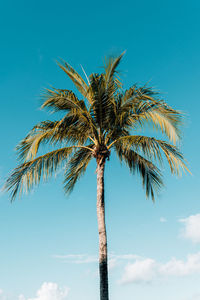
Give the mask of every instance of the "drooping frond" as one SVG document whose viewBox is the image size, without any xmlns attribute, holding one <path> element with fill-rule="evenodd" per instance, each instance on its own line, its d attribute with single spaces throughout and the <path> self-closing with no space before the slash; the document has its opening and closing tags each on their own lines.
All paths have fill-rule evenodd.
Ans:
<svg viewBox="0 0 200 300">
<path fill-rule="evenodd" d="M 48 153 L 33 160 L 22 164 L 14 170 L 8 179 L 4 188 L 8 191 L 12 190 L 11 191 L 11 199 L 14 200 L 19 190 L 20 194 L 22 191 L 28 191 L 35 185 L 39 184 L 41 177 L 45 180 L 51 176 L 53 172 L 57 171 L 58 167 L 60 167 L 62 163 L 66 161 L 66 160 L 72 152 L 74 148 L 72 147 L 65 147 L 67 148 L 62 148 Z"/>
<path fill-rule="evenodd" d="M 21 161 L 26 161 L 31 160 L 35 158 L 41 143 L 45 143 L 52 139 L 53 133 L 55 129 L 59 122 L 57 121 L 54 122 L 50 121 L 45 121 L 36 125 L 22 141 L 17 145 L 16 149 L 18 153 L 18 156 Z"/>
<path fill-rule="evenodd" d="M 157 102 L 155 102 L 154 105 L 150 105 L 153 107 L 149 108 L 147 103 L 146 107 L 141 109 L 141 110 L 138 115 L 141 122 L 143 122 L 143 120 L 147 123 L 153 123 L 156 128 L 161 129 L 161 132 L 166 134 L 170 141 L 171 141 L 175 144 L 180 138 L 181 137 L 180 126 L 182 122 L 182 117 L 181 113 L 175 110 L 174 110 L 165 104 Z"/>
<path fill-rule="evenodd" d="M 151 197 L 154 202 L 155 192 L 159 192 L 159 190 L 163 185 L 163 183 L 160 171 L 154 164 L 143 157 L 134 151 L 130 149 L 128 150 L 123 149 L 120 144 L 115 144 L 115 149 L 118 156 L 120 160 L 125 162 L 133 175 L 136 171 L 140 176 L 142 180 L 143 186 L 145 188 L 147 197 L 151 196 Z"/>
<path fill-rule="evenodd" d="M 133 149 L 138 152 L 139 151 L 143 153 L 148 159 L 153 160 L 158 160 L 161 164 L 163 159 L 161 154 L 164 154 L 169 164 L 172 173 L 174 173 L 177 175 L 181 174 L 181 169 L 189 171 L 185 165 L 183 156 L 179 151 L 176 146 L 170 144 L 165 141 L 156 139 L 151 137 L 141 136 L 135 135 L 137 136 L 127 136 L 119 138 L 116 142 L 120 142 L 123 147 L 123 148 L 128 150 L 132 148 Z"/>
<path fill-rule="evenodd" d="M 71 193 L 75 185 L 78 180 L 84 173 L 90 161 L 93 157 L 92 153 L 93 152 L 88 149 L 81 149 L 77 151 L 76 151 L 72 158 L 69 160 L 66 166 L 65 178 L 64 183 L 64 189 L 66 193 Z"/>
</svg>

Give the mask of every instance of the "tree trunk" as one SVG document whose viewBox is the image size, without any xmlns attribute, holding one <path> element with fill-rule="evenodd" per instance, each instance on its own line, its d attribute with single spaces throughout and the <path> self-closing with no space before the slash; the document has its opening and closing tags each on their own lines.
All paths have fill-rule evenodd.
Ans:
<svg viewBox="0 0 200 300">
<path fill-rule="evenodd" d="M 107 255 L 107 238 L 106 234 L 105 217 L 104 196 L 104 176 L 105 160 L 104 160 L 100 162 L 97 161 L 97 217 L 98 221 L 99 241 L 99 263 L 100 285 L 100 300 L 109 300 L 108 287 L 108 276 Z"/>
</svg>

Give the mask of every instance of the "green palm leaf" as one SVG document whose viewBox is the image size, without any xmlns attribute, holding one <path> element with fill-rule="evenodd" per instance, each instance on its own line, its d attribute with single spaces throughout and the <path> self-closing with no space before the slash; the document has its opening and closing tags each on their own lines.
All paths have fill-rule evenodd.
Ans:
<svg viewBox="0 0 200 300">
<path fill-rule="evenodd" d="M 5 185 L 5 190 L 10 191 L 11 189 L 11 199 L 14 200 L 16 196 L 18 191 L 22 192 L 23 190 L 28 191 L 35 185 L 39 184 L 41 177 L 45 180 L 49 178 L 61 165 L 69 156 L 72 152 L 74 148 L 72 147 L 65 147 L 67 148 L 62 148 L 48 153 L 33 160 L 22 164 L 14 170 L 8 179 Z"/>
<path fill-rule="evenodd" d="M 55 112 L 62 110 L 69 111 L 67 110 L 80 109 L 81 105 L 83 101 L 80 101 L 73 92 L 69 90 L 64 90 L 58 89 L 52 88 L 54 89 L 46 89 L 46 91 L 43 95 L 44 103 L 42 104 L 42 108 L 48 108 Z"/>
<path fill-rule="evenodd" d="M 85 82 L 81 76 L 75 70 L 75 69 L 66 62 L 63 59 L 61 64 L 58 61 L 58 66 L 65 72 L 75 85 L 76 87 L 82 95 L 88 99 L 89 99 L 88 88 L 87 84 Z"/>
<path fill-rule="evenodd" d="M 175 146 L 170 144 L 165 141 L 156 139 L 151 137 L 141 136 L 135 135 L 137 136 L 128 136 L 120 137 L 116 142 L 120 142 L 123 146 L 123 148 L 128 150 L 132 148 L 136 151 L 141 151 L 148 159 L 152 160 L 152 159 L 156 160 L 157 159 L 161 164 L 162 162 L 162 153 L 164 154 L 169 164 L 172 173 L 179 175 L 181 170 L 185 170 L 189 171 L 185 165 L 183 156 Z M 111 146 L 115 144 L 113 142 Z"/>
<path fill-rule="evenodd" d="M 122 99 L 122 104 L 120 110 L 120 114 L 125 114 L 127 119 L 129 123 L 132 123 L 133 128 L 139 123 L 140 126 L 142 126 L 146 123 L 153 123 L 155 127 L 161 129 L 162 133 L 165 133 L 170 140 L 175 143 L 180 137 L 180 126 L 182 123 L 182 116 L 180 112 L 173 109 L 162 100 L 157 99 L 157 93 L 153 89 L 149 88 L 138 88 L 135 84 L 135 86 L 126 91 Z"/>
<path fill-rule="evenodd" d="M 155 196 L 155 192 L 158 192 L 163 184 L 163 183 L 160 171 L 154 164 L 143 157 L 136 152 L 130 149 L 129 150 L 125 149 L 119 144 L 115 144 L 115 150 L 120 160 L 120 161 L 124 161 L 129 168 L 130 172 L 134 174 L 135 172 L 139 173 L 140 176 L 142 180 L 143 187 L 145 188 L 147 197 L 151 196 L 153 201 L 154 201 Z"/>
<path fill-rule="evenodd" d="M 72 158 L 69 160 L 66 166 L 65 178 L 64 183 L 64 189 L 66 193 L 71 193 L 76 183 L 85 172 L 87 167 L 89 163 L 93 157 L 92 152 L 87 149 L 81 149 L 77 151 L 76 151 Z"/>
</svg>

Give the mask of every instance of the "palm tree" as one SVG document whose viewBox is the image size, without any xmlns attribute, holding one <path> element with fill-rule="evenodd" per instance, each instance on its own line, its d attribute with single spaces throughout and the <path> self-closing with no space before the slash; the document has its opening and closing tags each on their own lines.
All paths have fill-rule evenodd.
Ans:
<svg viewBox="0 0 200 300">
<path fill-rule="evenodd" d="M 81 100 L 70 90 L 52 88 L 46 90 L 43 96 L 42 108 L 47 108 L 54 112 L 64 112 L 62 120 L 52 121 L 44 121 L 36 125 L 18 145 L 17 150 L 21 163 L 11 174 L 6 183 L 6 189 L 11 191 L 11 200 L 14 200 L 18 192 L 27 191 L 39 183 L 41 178 L 46 179 L 59 168 L 63 165 L 65 169 L 64 178 L 64 191 L 69 194 L 73 189 L 77 181 L 84 173 L 91 159 L 96 159 L 97 189 L 97 213 L 99 237 L 99 262 L 100 284 L 100 300 L 109 300 L 108 288 L 107 243 L 105 220 L 104 191 L 104 175 L 105 165 L 110 156 L 112 150 L 116 152 L 119 160 L 125 162 L 131 173 L 138 172 L 141 177 L 147 195 L 154 199 L 154 194 L 163 184 L 161 173 L 155 164 L 156 162 L 162 164 L 163 156 L 167 159 L 172 173 L 179 174 L 181 169 L 186 169 L 182 155 L 174 144 L 180 139 L 181 113 L 167 105 L 152 88 L 145 86 L 139 87 L 135 85 L 123 92 L 117 69 L 124 53 L 116 58 L 110 58 L 105 61 L 103 74 L 92 73 L 88 78 L 86 74 L 86 82 L 68 63 L 61 61 L 58 65 L 68 76 L 73 82 L 81 95 Z M 160 129 L 170 142 L 137 134 L 138 129 L 142 130 L 147 123 L 152 124 L 154 129 Z M 37 157 L 38 150 L 42 145 L 47 143 L 57 149 Z"/>
</svg>

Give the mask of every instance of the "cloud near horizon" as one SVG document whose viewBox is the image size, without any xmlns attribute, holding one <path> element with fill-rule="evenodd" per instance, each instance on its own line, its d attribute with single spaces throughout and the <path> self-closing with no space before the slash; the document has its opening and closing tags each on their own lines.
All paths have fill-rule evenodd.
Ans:
<svg viewBox="0 0 200 300">
<path fill-rule="evenodd" d="M 194 274 L 196 273 L 200 273 L 200 252 L 188 255 L 186 261 L 180 260 L 173 258 L 165 263 L 160 263 L 153 259 L 149 258 L 142 259 L 138 259 L 133 263 L 129 263 L 125 268 L 121 280 L 118 282 L 122 284 L 133 283 L 148 283 L 153 281 L 157 279 L 163 279 L 168 278 L 172 276 L 176 276 L 181 277 Z"/>
<path fill-rule="evenodd" d="M 69 288 L 67 287 L 60 288 L 57 283 L 49 282 L 44 282 L 40 288 L 36 293 L 36 297 L 32 298 L 27 298 L 23 295 L 18 296 L 18 300 L 67 300 L 68 298 Z"/>
<path fill-rule="evenodd" d="M 188 276 L 194 274 L 200 274 L 200 253 L 189 254 L 184 261 L 176 258 L 172 258 L 166 262 L 159 262 L 152 258 L 148 258 L 142 257 L 138 255 L 132 254 L 127 254 L 117 255 L 112 253 L 108 255 L 109 259 L 108 264 L 109 271 L 117 266 L 124 269 L 121 278 L 118 283 L 122 284 L 133 283 L 148 283 L 160 279 L 165 279 L 176 276 L 179 277 Z M 95 256 L 84 254 L 69 254 L 67 255 L 55 255 L 52 257 L 59 259 L 65 263 L 73 263 L 84 264 L 98 262 L 97 256 Z M 128 264 L 124 267 L 124 263 L 128 260 Z"/>
</svg>

